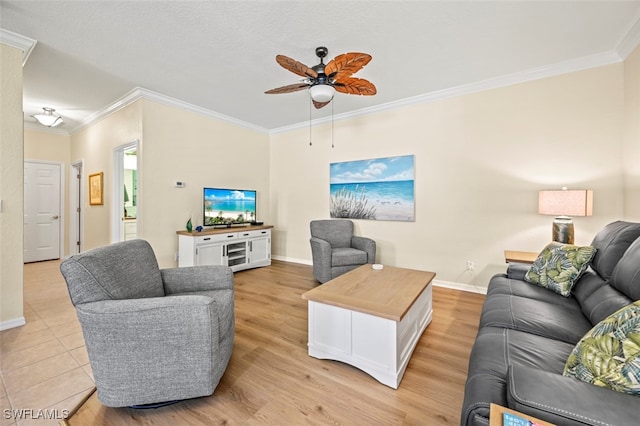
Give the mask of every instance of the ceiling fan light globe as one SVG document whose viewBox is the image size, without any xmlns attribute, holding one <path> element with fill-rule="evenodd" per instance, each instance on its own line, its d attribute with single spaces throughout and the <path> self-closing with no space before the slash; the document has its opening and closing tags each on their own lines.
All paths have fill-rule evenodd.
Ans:
<svg viewBox="0 0 640 426">
<path fill-rule="evenodd" d="M 309 89 L 309 93 L 312 99 L 317 102 L 327 102 L 331 101 L 335 93 L 335 87 L 325 84 L 318 84 L 310 87 Z"/>
</svg>

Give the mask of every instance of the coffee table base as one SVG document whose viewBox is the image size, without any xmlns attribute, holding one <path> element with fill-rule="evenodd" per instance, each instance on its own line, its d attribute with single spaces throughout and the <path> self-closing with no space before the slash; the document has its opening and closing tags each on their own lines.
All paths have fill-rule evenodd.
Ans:
<svg viewBox="0 0 640 426">
<path fill-rule="evenodd" d="M 423 291 L 400 322 L 335 306 L 309 300 L 308 304 L 309 320 L 309 332 L 308 354 L 315 358 L 337 360 L 351 365 L 367 373 L 383 384 L 397 389 L 403 376 L 412 353 L 423 332 L 432 319 L 432 288 L 430 283 Z"/>
</svg>

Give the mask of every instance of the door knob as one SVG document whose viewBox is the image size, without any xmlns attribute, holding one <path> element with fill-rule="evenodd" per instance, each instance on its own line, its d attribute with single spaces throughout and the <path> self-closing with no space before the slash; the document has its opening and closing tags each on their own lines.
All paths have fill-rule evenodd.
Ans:
<svg viewBox="0 0 640 426">
<path fill-rule="evenodd" d="M 56 215 L 51 218 L 55 220 L 59 219 L 59 217 L 60 216 Z"/>
</svg>

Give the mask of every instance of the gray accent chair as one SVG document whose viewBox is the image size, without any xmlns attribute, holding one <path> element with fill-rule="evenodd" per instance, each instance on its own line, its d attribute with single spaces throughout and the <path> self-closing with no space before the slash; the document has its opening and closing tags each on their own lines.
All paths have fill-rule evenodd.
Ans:
<svg viewBox="0 0 640 426">
<path fill-rule="evenodd" d="M 330 220 L 315 220 L 310 223 L 311 236 L 310 240 L 313 264 L 313 273 L 316 280 L 323 283 L 367 263 L 371 264 L 375 263 L 376 243 L 372 239 L 364 237 L 354 236 L 354 226 L 352 221 L 344 219 L 332 219 Z"/>
<path fill-rule="evenodd" d="M 182 268 L 159 269 L 154 252 L 148 242 L 139 239 L 109 245 L 72 256 L 61 263 L 60 269 L 67 283 L 69 293 L 81 325 L 100 402 L 109 407 L 137 406 L 211 395 L 225 372 L 232 352 L 235 326 L 233 273 L 228 266 L 201 266 Z"/>
</svg>

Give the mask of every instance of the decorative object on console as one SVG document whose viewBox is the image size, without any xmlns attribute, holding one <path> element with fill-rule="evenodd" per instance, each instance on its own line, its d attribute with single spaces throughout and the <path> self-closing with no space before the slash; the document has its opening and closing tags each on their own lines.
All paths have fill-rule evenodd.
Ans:
<svg viewBox="0 0 640 426">
<path fill-rule="evenodd" d="M 586 246 L 582 247 L 578 246 L 552 242 L 545 247 L 529 269 L 524 277 L 525 281 L 548 289 L 566 297 L 570 295 L 572 287 L 586 269 L 596 252 L 595 248 L 591 246 Z"/>
<path fill-rule="evenodd" d="M 415 221 L 414 180 L 414 155 L 400 156 L 334 163 L 330 163 L 330 218 L 340 218 L 378 220 Z"/>
<path fill-rule="evenodd" d="M 362 95 L 375 95 L 377 91 L 375 86 L 365 79 L 350 77 L 370 62 L 371 56 L 365 53 L 351 52 L 339 55 L 325 65 L 323 61 L 328 53 L 327 47 L 318 47 L 315 51 L 321 62 L 311 68 L 293 59 L 283 55 L 276 55 L 276 62 L 286 69 L 303 78 L 301 82 L 269 90 L 264 93 L 269 94 L 279 94 L 295 92 L 308 88 L 314 107 L 318 109 L 323 107 L 331 101 L 336 91 L 347 94 Z"/>
<path fill-rule="evenodd" d="M 55 109 L 46 107 L 43 107 L 43 113 L 33 115 L 32 117 L 36 119 L 38 123 L 47 127 L 55 127 L 63 123 L 61 116 L 55 113 Z"/>
<path fill-rule="evenodd" d="M 552 230 L 552 241 L 570 244 L 574 244 L 574 227 L 571 216 L 592 216 L 593 200 L 593 190 L 569 190 L 565 187 L 561 190 L 545 190 L 539 191 L 538 214 L 555 215 Z"/>
<path fill-rule="evenodd" d="M 192 228 L 192 223 L 191 218 L 189 218 L 186 224 L 186 229 L 188 232 L 192 232 L 193 226 Z"/>
</svg>

